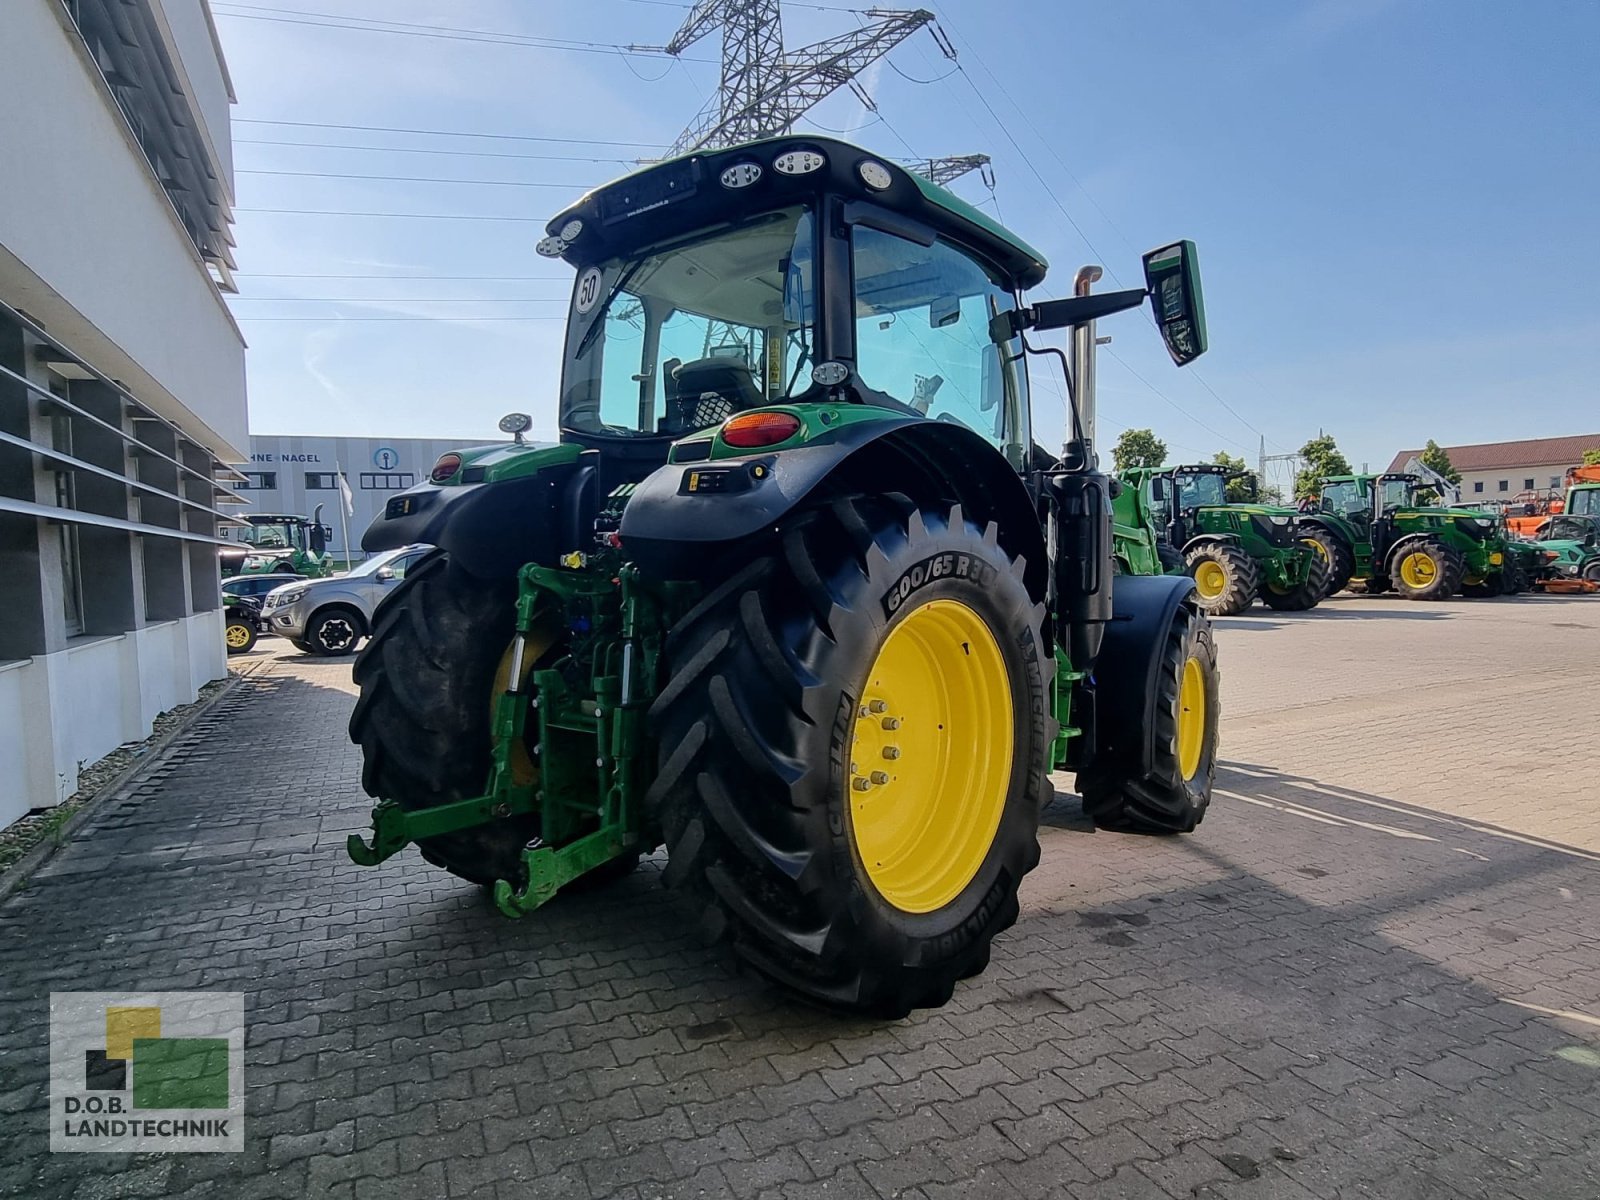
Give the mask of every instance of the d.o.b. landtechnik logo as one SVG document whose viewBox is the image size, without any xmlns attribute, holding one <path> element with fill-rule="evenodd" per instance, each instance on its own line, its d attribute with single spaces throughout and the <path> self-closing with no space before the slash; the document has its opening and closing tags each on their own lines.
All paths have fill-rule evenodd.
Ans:
<svg viewBox="0 0 1600 1200">
<path fill-rule="evenodd" d="M 226 1152 L 243 1150 L 243 993 L 52 993 L 50 1008 L 51 1150 L 59 1152 Z"/>
</svg>

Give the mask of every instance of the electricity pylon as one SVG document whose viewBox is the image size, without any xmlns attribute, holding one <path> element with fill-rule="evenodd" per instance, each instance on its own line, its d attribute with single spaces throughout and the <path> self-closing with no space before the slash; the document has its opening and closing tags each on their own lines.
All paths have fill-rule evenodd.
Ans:
<svg viewBox="0 0 1600 1200">
<path fill-rule="evenodd" d="M 719 88 L 670 148 L 668 157 L 696 150 L 722 147 L 787 132 L 808 110 L 841 87 L 849 87 L 870 112 L 877 107 L 857 78 L 866 68 L 918 30 L 929 26 L 945 55 L 954 58 L 954 49 L 939 30 L 932 12 L 868 9 L 864 15 L 871 19 L 860 28 L 793 51 L 784 49 L 780 0 L 698 0 L 664 51 L 676 57 L 719 27 L 723 36 Z M 951 179 L 983 164 L 975 163 L 946 179 Z"/>
<path fill-rule="evenodd" d="M 987 154 L 949 156 L 925 160 L 902 162 L 907 168 L 942 186 L 947 184 L 973 171 L 980 171 L 985 184 L 992 190 L 994 186 L 993 174 L 990 167 L 991 159 Z"/>
</svg>

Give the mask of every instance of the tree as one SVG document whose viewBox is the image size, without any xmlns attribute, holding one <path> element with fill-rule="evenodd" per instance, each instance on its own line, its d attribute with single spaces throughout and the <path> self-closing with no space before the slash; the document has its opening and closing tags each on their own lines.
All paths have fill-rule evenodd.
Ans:
<svg viewBox="0 0 1600 1200">
<path fill-rule="evenodd" d="M 1167 458 L 1167 446 L 1155 436 L 1152 429 L 1125 429 L 1113 447 L 1112 453 L 1114 469 L 1118 471 L 1136 467 L 1161 467 Z"/>
<path fill-rule="evenodd" d="M 1295 479 L 1295 499 L 1314 498 L 1319 495 L 1323 480 L 1329 476 L 1353 473 L 1350 463 L 1338 449 L 1332 435 L 1320 434 L 1300 448 L 1299 454 L 1304 464 Z"/>
<path fill-rule="evenodd" d="M 1582 465 L 1589 466 L 1600 466 L 1600 447 L 1586 449 L 1583 453 Z"/>
<path fill-rule="evenodd" d="M 1226 451 L 1219 451 L 1214 454 L 1212 462 L 1233 472 L 1246 473 L 1237 478 L 1231 479 L 1226 483 L 1225 499 L 1230 503 L 1250 502 L 1256 499 L 1257 488 L 1253 487 L 1254 474 L 1249 472 L 1244 458 L 1229 455 Z"/>
<path fill-rule="evenodd" d="M 1442 476 L 1453 484 L 1459 484 L 1462 478 L 1460 472 L 1454 468 L 1447 452 L 1430 438 L 1419 457 L 1419 461 Z"/>
</svg>

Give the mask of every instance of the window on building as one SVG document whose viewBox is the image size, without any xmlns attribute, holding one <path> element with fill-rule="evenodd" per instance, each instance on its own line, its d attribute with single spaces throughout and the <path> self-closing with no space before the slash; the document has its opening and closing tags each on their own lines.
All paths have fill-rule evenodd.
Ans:
<svg viewBox="0 0 1600 1200">
<path fill-rule="evenodd" d="M 236 490 L 276 490 L 278 486 L 277 472 L 243 472 L 244 480 L 235 482 L 234 486 Z"/>
<path fill-rule="evenodd" d="M 1509 492 L 1509 481 L 1503 479 L 1498 481 L 1497 490 L 1500 492 Z"/>
<path fill-rule="evenodd" d="M 361 473 L 360 478 L 360 487 L 365 490 L 405 490 L 415 485 L 415 476 L 411 473 Z"/>
<path fill-rule="evenodd" d="M 1483 481 L 1475 481 L 1473 485 L 1473 489 L 1475 493 L 1482 493 L 1484 490 L 1484 485 Z"/>
<path fill-rule="evenodd" d="M 1533 490 L 1535 487 L 1535 478 L 1525 478 L 1523 486 L 1524 490 Z"/>
<path fill-rule="evenodd" d="M 63 610 L 65 631 L 69 637 L 81 634 L 84 628 L 83 617 L 81 554 L 78 524 L 62 521 L 58 526 L 59 531 Z M 56 408 L 51 419 L 52 448 L 64 454 L 72 455 L 72 418 L 70 413 Z M 54 471 L 55 506 L 74 511 L 77 506 L 74 474 L 67 470 Z"/>
<path fill-rule="evenodd" d="M 306 472 L 305 477 L 305 489 L 309 491 L 338 490 L 338 473 L 320 472 Z"/>
<path fill-rule="evenodd" d="M 1557 475 L 1551 475 L 1550 480 L 1549 487 L 1553 489 L 1560 488 L 1562 477 Z"/>
</svg>

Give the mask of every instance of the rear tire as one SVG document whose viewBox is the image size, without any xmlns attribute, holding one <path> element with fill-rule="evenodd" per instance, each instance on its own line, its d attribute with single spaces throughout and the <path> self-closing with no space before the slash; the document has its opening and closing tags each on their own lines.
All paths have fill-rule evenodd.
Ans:
<svg viewBox="0 0 1600 1200">
<path fill-rule="evenodd" d="M 1600 583 L 1600 558 L 1589 563 L 1582 569 L 1581 576 L 1584 580 Z"/>
<path fill-rule="evenodd" d="M 1218 744 L 1219 676 L 1212 628 L 1206 615 L 1184 604 L 1172 618 L 1157 675 L 1158 693 L 1156 698 L 1152 764 L 1148 772 L 1133 770 L 1122 760 L 1096 758 L 1078 775 L 1077 786 L 1086 813 L 1101 829 L 1169 835 L 1192 831 L 1202 821 L 1210 802 Z M 1192 694 L 1185 696 L 1186 672 L 1196 671 L 1203 694 L 1197 707 Z M 1195 720 L 1200 720 L 1198 749 L 1182 735 L 1193 738 Z M 1113 739 L 1111 744 L 1141 744 L 1137 739 Z"/>
<path fill-rule="evenodd" d="M 1330 561 L 1316 540 L 1302 537 L 1301 542 L 1311 551 L 1305 578 L 1299 585 L 1280 593 L 1264 582 L 1260 589 L 1260 598 L 1269 607 L 1277 611 L 1304 611 L 1314 608 L 1328 592 Z"/>
<path fill-rule="evenodd" d="M 373 633 L 354 665 L 354 678 L 361 691 L 349 724 L 350 738 L 363 749 L 362 788 L 373 797 L 395 801 L 413 811 L 484 794 L 491 768 L 491 719 L 496 673 L 515 632 L 516 581 L 485 581 L 451 568 L 447 553 L 437 549 L 416 562 L 375 611 Z M 538 832 L 536 817 L 520 816 L 423 840 L 418 846 L 425 860 L 480 885 L 521 878 L 521 850 Z"/>
<path fill-rule="evenodd" d="M 1403 543 L 1389 554 L 1389 576 L 1400 596 L 1408 600 L 1435 601 L 1448 600 L 1460 590 L 1464 564 L 1461 554 L 1437 538 L 1426 537 Z"/>
<path fill-rule="evenodd" d="M 1205 543 L 1190 550 L 1185 557 L 1186 573 L 1196 580 L 1196 600 L 1202 610 L 1210 616 L 1236 615 L 1248 609 L 1253 602 L 1259 589 L 1259 570 L 1254 560 L 1238 546 L 1227 543 Z"/>
<path fill-rule="evenodd" d="M 993 522 L 982 532 L 960 513 L 918 509 L 902 496 L 839 499 L 803 514 L 681 620 L 668 638 L 666 683 L 651 709 L 661 765 L 646 802 L 657 810 L 670 853 L 664 881 L 689 892 L 703 906 L 705 926 L 765 975 L 827 1007 L 892 1018 L 949 1001 L 955 983 L 984 969 L 994 936 L 1016 920 L 1020 879 L 1038 863 L 1037 816 L 1052 792 L 1048 779 L 1050 658 L 1042 648 L 1043 605 L 1034 604 L 1022 582 L 1024 563 L 1001 550 Z M 942 622 L 968 621 L 964 655 L 933 655 Z M 882 816 L 910 811 L 893 837 Z"/>
</svg>

